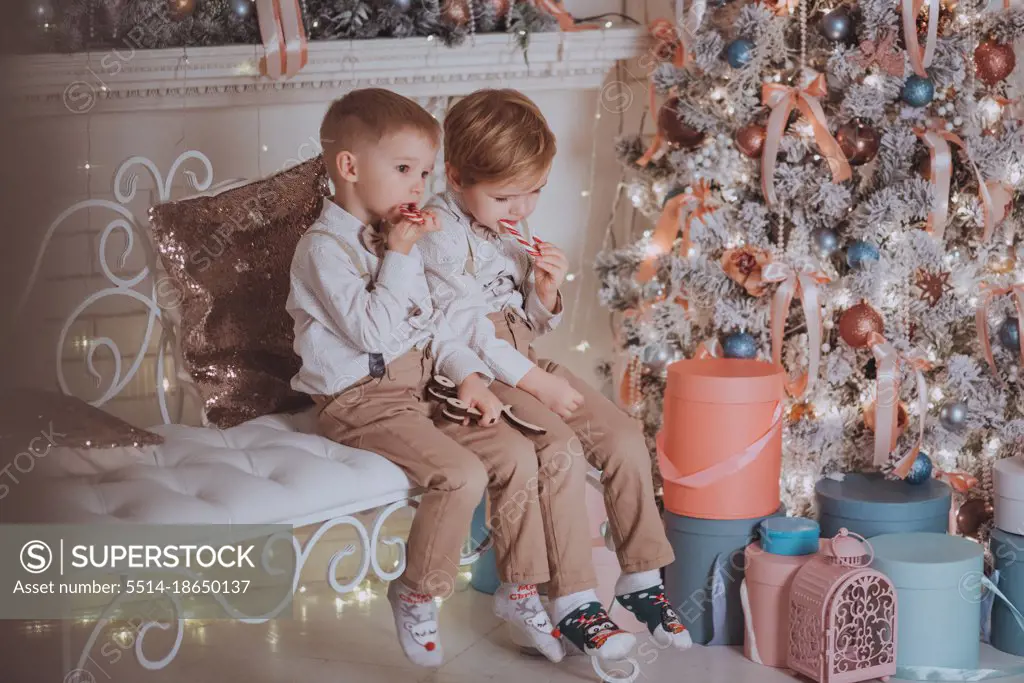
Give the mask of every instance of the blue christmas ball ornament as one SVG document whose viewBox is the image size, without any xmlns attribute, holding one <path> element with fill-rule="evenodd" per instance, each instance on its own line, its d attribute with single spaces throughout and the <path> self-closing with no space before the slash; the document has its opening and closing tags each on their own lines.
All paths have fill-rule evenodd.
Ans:
<svg viewBox="0 0 1024 683">
<path fill-rule="evenodd" d="M 736 332 L 726 336 L 723 342 L 723 352 L 726 358 L 750 359 L 755 358 L 757 353 L 757 349 L 756 342 L 753 336 L 745 332 Z"/>
<path fill-rule="evenodd" d="M 913 74 L 905 82 L 902 92 L 902 99 L 908 104 L 914 107 L 923 107 L 928 105 L 933 99 L 935 90 L 934 85 L 930 79 Z"/>
<path fill-rule="evenodd" d="M 739 68 L 749 63 L 753 59 L 754 43 L 746 38 L 738 38 L 730 43 L 727 48 L 727 62 L 734 68 Z"/>
<path fill-rule="evenodd" d="M 1009 316 L 1001 324 L 998 331 L 998 337 L 1002 346 L 1008 350 L 1015 351 L 1019 351 L 1020 347 L 1020 334 L 1018 317 Z"/>
<path fill-rule="evenodd" d="M 933 466 L 932 462 L 927 454 L 923 452 L 919 452 L 908 474 L 905 479 L 906 482 L 913 485 L 921 485 L 930 479 L 932 474 Z"/>
<path fill-rule="evenodd" d="M 828 257 L 839 248 L 839 236 L 835 231 L 828 228 L 818 228 L 812 234 L 816 249 L 824 257 Z"/>
<path fill-rule="evenodd" d="M 846 260 L 850 268 L 857 270 L 861 269 L 870 261 L 878 261 L 880 257 L 878 248 L 867 242 L 860 240 L 855 240 L 847 249 Z"/>
</svg>

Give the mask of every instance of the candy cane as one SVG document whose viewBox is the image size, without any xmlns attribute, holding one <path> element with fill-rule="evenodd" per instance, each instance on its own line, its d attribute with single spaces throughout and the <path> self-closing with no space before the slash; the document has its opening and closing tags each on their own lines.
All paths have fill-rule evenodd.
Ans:
<svg viewBox="0 0 1024 683">
<path fill-rule="evenodd" d="M 410 204 L 408 205 L 404 205 L 400 208 L 400 212 L 403 218 L 413 223 L 419 224 L 423 224 L 425 221 L 423 214 L 415 205 Z"/>
<path fill-rule="evenodd" d="M 530 255 L 536 257 L 540 257 L 539 244 L 543 241 L 534 236 L 533 243 L 526 239 L 521 232 L 516 229 L 509 221 L 499 220 L 499 224 L 521 244 Z"/>
</svg>

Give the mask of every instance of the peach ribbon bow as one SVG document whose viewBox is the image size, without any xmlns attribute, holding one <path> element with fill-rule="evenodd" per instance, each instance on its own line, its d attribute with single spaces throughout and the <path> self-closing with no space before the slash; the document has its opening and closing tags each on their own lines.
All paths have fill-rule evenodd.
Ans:
<svg viewBox="0 0 1024 683">
<path fill-rule="evenodd" d="M 771 262 L 763 269 L 763 281 L 780 283 L 773 297 L 771 318 L 773 363 L 780 366 L 785 325 L 793 297 L 797 295 L 801 299 L 808 330 L 809 355 L 808 370 L 792 380 L 787 380 L 786 391 L 793 397 L 799 397 L 815 383 L 819 372 L 823 334 L 823 322 L 821 312 L 821 299 L 819 286 L 831 280 L 810 262 L 799 263 L 795 266 L 780 262 Z"/>
<path fill-rule="evenodd" d="M 935 190 L 933 194 L 933 205 L 928 218 L 928 231 L 939 239 L 943 238 L 949 211 L 948 206 L 952 172 L 952 154 L 949 142 L 966 149 L 964 141 L 956 134 L 946 130 L 946 122 L 938 118 L 929 119 L 927 127 L 915 129 L 916 134 L 923 139 L 929 149 L 931 164 L 931 177 Z M 986 181 L 975 163 L 971 160 L 970 164 L 977 178 L 984 219 L 984 230 L 982 239 L 986 241 L 990 239 L 996 226 L 1006 217 L 1008 206 L 1012 198 L 1012 189 L 1001 181 Z"/>
<path fill-rule="evenodd" d="M 681 254 L 685 257 L 688 253 L 690 246 L 690 231 L 693 220 L 702 218 L 715 210 L 711 197 L 711 187 L 705 180 L 692 187 L 692 192 L 678 194 L 667 201 L 658 220 L 648 247 L 648 252 L 637 273 L 637 281 L 644 284 L 656 274 L 658 257 L 670 251 L 677 234 L 682 230 Z"/>
<path fill-rule="evenodd" d="M 991 346 L 988 319 L 989 308 L 993 300 L 997 297 L 1012 293 L 1017 312 L 1019 327 L 1024 321 L 1024 283 L 1018 283 L 1004 287 L 994 287 L 984 282 L 976 311 L 976 327 L 983 354 L 994 376 L 1001 378 L 996 368 Z M 1024 344 L 1020 350 L 1021 364 L 1024 368 Z"/>
<path fill-rule="evenodd" d="M 898 415 L 900 387 L 900 367 L 901 359 L 896 349 L 880 333 L 872 333 L 867 341 L 876 360 L 875 441 L 873 462 L 878 468 L 887 465 L 898 438 Z M 921 352 L 915 351 L 904 356 L 901 360 L 915 371 L 918 395 L 918 434 L 917 441 L 907 454 L 901 458 L 894 467 L 893 474 L 901 479 L 907 476 L 920 450 L 923 440 L 925 415 L 928 407 L 927 383 L 923 372 L 931 368 L 931 364 Z"/>
<path fill-rule="evenodd" d="M 295 76 L 308 62 L 308 43 L 303 22 L 302 13 L 298 0 L 257 0 L 257 13 L 265 54 L 261 59 L 260 68 L 262 75 L 275 79 Z"/>
<path fill-rule="evenodd" d="M 852 170 L 836 139 L 829 133 L 826 116 L 819 100 L 827 94 L 825 76 L 819 73 L 804 87 L 787 86 L 775 83 L 765 83 L 762 88 L 762 102 L 772 110 L 768 120 L 766 137 L 762 157 L 762 190 L 767 203 L 772 206 L 777 203 L 773 177 L 778 150 L 792 109 L 797 108 L 811 124 L 818 147 L 830 166 L 834 183 L 842 182 L 852 177 Z"/>
</svg>

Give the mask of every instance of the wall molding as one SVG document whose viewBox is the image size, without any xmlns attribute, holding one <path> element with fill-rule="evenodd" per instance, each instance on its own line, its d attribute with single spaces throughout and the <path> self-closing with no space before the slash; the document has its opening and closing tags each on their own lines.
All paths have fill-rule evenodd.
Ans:
<svg viewBox="0 0 1024 683">
<path fill-rule="evenodd" d="M 109 50 L 101 52 L 23 56 L 3 60 L 10 74 L 15 74 L 10 91 L 24 114 L 54 116 L 112 112 L 193 109 L 215 107 L 290 104 L 324 101 L 324 90 L 344 91 L 369 86 L 387 87 L 411 96 L 461 95 L 482 87 L 508 86 L 526 90 L 575 90 L 599 88 L 615 61 L 637 57 L 648 47 L 648 35 L 641 26 L 569 33 L 534 34 L 525 55 L 511 35 L 482 34 L 454 49 L 424 37 L 311 43 L 308 67 L 290 80 L 275 81 L 259 76 L 258 65 L 263 52 L 262 46 L 235 46 L 157 50 Z"/>
</svg>

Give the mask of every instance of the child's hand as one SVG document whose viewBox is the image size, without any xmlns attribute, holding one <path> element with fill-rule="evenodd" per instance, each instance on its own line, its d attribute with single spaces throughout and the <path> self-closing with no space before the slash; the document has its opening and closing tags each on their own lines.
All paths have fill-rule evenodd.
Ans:
<svg viewBox="0 0 1024 683">
<path fill-rule="evenodd" d="M 472 374 L 463 381 L 459 388 L 458 398 L 468 404 L 471 408 L 475 408 L 481 412 L 482 416 L 479 420 L 480 426 L 491 426 L 497 422 L 501 415 L 504 406 L 500 400 L 489 390 L 484 379 L 479 374 Z"/>
<path fill-rule="evenodd" d="M 570 385 L 568 381 L 563 378 L 545 371 L 536 366 L 526 374 L 517 386 L 538 399 L 543 405 L 563 419 L 569 419 L 575 411 L 583 405 L 584 399 L 582 395 Z"/>
<path fill-rule="evenodd" d="M 537 240 L 540 256 L 535 259 L 535 289 L 538 296 L 547 309 L 553 312 L 557 302 L 558 289 L 565 280 L 568 270 L 568 260 L 563 251 L 553 244 Z"/>
<path fill-rule="evenodd" d="M 422 212 L 423 222 L 418 222 L 403 215 L 400 211 L 396 210 L 390 221 L 386 239 L 388 249 L 407 255 L 409 254 L 414 244 L 427 233 L 436 232 L 441 229 L 440 223 L 432 212 L 428 211 Z"/>
</svg>

